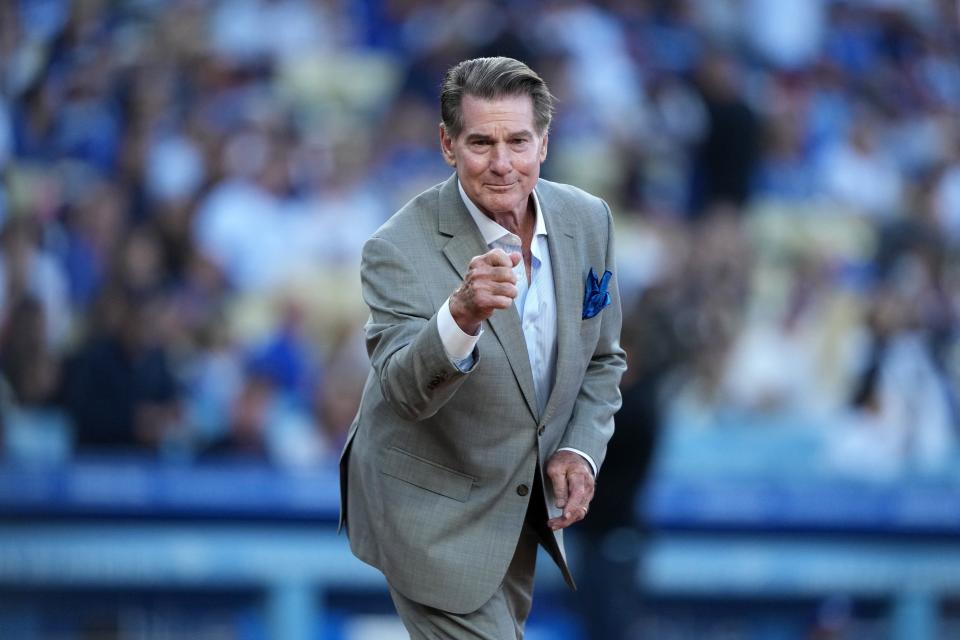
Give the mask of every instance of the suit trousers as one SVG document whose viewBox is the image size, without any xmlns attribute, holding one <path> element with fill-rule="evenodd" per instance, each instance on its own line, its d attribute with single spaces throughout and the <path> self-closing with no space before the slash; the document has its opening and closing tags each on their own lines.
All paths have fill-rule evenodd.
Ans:
<svg viewBox="0 0 960 640">
<path fill-rule="evenodd" d="M 537 472 L 519 541 L 503 581 L 492 597 L 477 610 L 466 614 L 455 614 L 414 602 L 390 586 L 390 594 L 398 613 L 412 640 L 523 640 L 524 627 L 532 605 L 537 548 L 545 535 L 550 535 L 546 525 L 546 512 L 542 486 Z"/>
</svg>

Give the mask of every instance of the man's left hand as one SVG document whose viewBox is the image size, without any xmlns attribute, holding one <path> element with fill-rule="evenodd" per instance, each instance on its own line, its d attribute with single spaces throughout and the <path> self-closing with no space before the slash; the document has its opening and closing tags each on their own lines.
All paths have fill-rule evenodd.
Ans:
<svg viewBox="0 0 960 640">
<path fill-rule="evenodd" d="M 561 516 L 548 520 L 547 525 L 554 531 L 565 528 L 585 517 L 594 494 L 595 480 L 588 462 L 580 455 L 572 451 L 562 450 L 553 454 L 547 462 L 546 472 L 552 483 L 557 507 L 563 510 Z"/>
</svg>

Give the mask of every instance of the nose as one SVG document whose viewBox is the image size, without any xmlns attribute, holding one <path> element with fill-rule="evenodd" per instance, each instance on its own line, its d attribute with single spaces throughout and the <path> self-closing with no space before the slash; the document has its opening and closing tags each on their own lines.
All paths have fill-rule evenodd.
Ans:
<svg viewBox="0 0 960 640">
<path fill-rule="evenodd" d="M 503 176 L 509 174 L 511 170 L 511 164 L 508 150 L 505 145 L 497 145 L 493 147 L 490 165 L 490 170 L 497 175 Z"/>
</svg>

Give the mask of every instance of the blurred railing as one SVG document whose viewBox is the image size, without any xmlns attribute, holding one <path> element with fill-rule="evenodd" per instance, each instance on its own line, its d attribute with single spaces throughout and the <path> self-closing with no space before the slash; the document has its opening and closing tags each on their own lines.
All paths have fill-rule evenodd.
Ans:
<svg viewBox="0 0 960 640">
<path fill-rule="evenodd" d="M 9 463 L 0 464 L 0 587 L 63 590 L 145 588 L 217 590 L 243 588 L 262 593 L 268 637 L 283 640 L 310 639 L 327 614 L 324 595 L 336 589 L 383 590 L 382 576 L 350 555 L 346 539 L 335 532 L 339 506 L 336 468 L 292 470 L 242 464 L 174 464 L 127 457 L 81 457 L 65 465 L 38 466 Z M 685 460 L 696 459 L 695 445 L 672 443 L 637 506 L 638 518 L 647 522 L 650 534 L 638 581 L 646 593 L 668 597 L 776 597 L 801 599 L 836 594 L 889 601 L 892 640 L 931 640 L 939 636 L 940 602 L 960 590 L 960 485 L 953 477 L 918 475 L 887 482 L 819 473 L 779 473 L 769 462 L 756 466 L 731 458 L 728 468 L 702 468 L 695 474 L 685 465 L 671 464 L 671 447 L 687 446 Z M 562 590 L 556 570 L 538 571 L 539 589 Z M 769 461 L 761 442 L 742 457 Z M 706 435 L 700 444 L 715 446 Z M 727 442 L 737 447 L 736 433 Z"/>
</svg>

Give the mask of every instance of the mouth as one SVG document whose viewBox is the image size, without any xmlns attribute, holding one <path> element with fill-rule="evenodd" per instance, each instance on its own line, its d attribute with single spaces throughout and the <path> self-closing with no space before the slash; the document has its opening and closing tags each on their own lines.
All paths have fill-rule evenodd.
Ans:
<svg viewBox="0 0 960 640">
<path fill-rule="evenodd" d="M 486 187 L 490 190 L 496 192 L 505 192 L 513 188 L 514 184 L 513 183 L 505 185 L 487 184 Z"/>
</svg>

